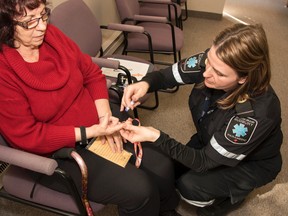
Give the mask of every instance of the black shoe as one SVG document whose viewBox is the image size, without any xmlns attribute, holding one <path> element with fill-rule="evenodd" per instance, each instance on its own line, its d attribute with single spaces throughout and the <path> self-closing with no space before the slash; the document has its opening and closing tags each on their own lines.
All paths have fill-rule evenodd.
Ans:
<svg viewBox="0 0 288 216">
<path fill-rule="evenodd" d="M 197 215 L 200 216 L 223 216 L 234 210 L 235 210 L 240 207 L 244 200 L 242 200 L 236 203 L 232 204 L 230 198 L 229 198 L 222 201 L 215 201 L 212 205 L 205 207 L 201 208 L 200 206 L 197 210 Z"/>
<path fill-rule="evenodd" d="M 182 216 L 180 214 L 175 211 L 177 210 L 168 210 L 170 211 L 160 212 L 159 216 Z"/>
</svg>

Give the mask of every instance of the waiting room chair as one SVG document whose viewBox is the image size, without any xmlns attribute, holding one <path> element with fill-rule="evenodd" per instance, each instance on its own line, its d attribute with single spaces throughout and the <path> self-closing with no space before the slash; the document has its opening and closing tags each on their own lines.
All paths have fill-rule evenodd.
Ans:
<svg viewBox="0 0 288 216">
<path fill-rule="evenodd" d="M 83 216 L 88 215 L 87 209 L 83 203 L 81 198 L 82 194 L 79 194 L 73 181 L 68 174 L 59 168 L 56 160 L 54 159 L 45 157 L 30 153 L 10 147 L 0 134 L 0 164 L 6 165 L 5 171 L 2 174 L 2 184 L 0 183 L 3 187 L 0 190 L 0 197 L 12 200 L 23 204 L 28 205 L 48 211 L 63 215 L 78 215 Z M 55 191 L 40 184 L 37 184 L 37 179 L 32 177 L 35 173 L 43 175 L 58 175 L 66 186 L 70 194 L 63 193 Z M 93 202 L 90 202 L 90 206 L 94 213 L 102 209 L 104 205 Z"/>
<path fill-rule="evenodd" d="M 176 26 L 182 29 L 183 29 L 182 18 L 182 9 L 180 5 L 176 3 L 171 0 L 138 0 L 140 4 L 140 15 L 157 16 L 167 17 L 169 21 L 174 22 Z"/>
<path fill-rule="evenodd" d="M 144 28 L 146 35 L 134 33 L 125 33 L 125 46 L 123 50 L 123 54 L 126 54 L 130 52 L 141 53 L 150 53 L 150 61 L 153 63 L 166 64 L 170 65 L 173 63 L 161 62 L 156 62 L 154 59 L 154 54 L 172 54 L 174 58 L 173 64 L 181 59 L 181 51 L 184 42 L 184 38 L 183 31 L 179 28 L 175 26 L 165 17 L 148 16 L 140 15 L 140 5 L 138 0 L 115 0 L 118 12 L 122 23 L 140 27 Z"/>
<path fill-rule="evenodd" d="M 100 26 L 96 18 L 92 12 L 83 0 L 69 0 L 60 4 L 53 9 L 51 15 L 50 19 L 50 23 L 56 26 L 76 43 L 80 47 L 81 51 L 91 56 L 94 62 L 99 61 L 98 57 L 105 58 L 112 58 L 122 60 L 127 60 L 135 62 L 144 63 L 149 65 L 149 73 L 155 70 L 154 65 L 149 62 L 142 59 L 130 56 L 122 55 L 118 54 L 106 56 L 103 56 L 102 41 L 102 33 L 101 29 L 105 29 L 124 32 L 135 32 L 135 34 L 143 34 L 144 30 L 143 27 L 136 27 L 129 25 L 125 25 L 117 23 L 112 23 L 105 26 Z M 141 100 L 141 104 L 145 103 L 145 101 L 149 98 L 151 94 L 154 94 L 155 100 L 155 104 L 151 106 L 147 106 L 143 105 L 137 107 L 154 110 L 159 106 L 158 92 L 148 94 Z M 115 94 L 115 88 L 111 88 L 109 92 L 110 98 L 112 102 L 119 103 L 122 99 L 116 95 Z M 114 86 L 116 79 L 112 77 L 107 77 L 107 79 L 111 80 Z M 138 109 L 134 109 L 134 116 L 138 118 L 137 110 Z M 119 65 L 123 69 L 123 65 Z"/>
<path fill-rule="evenodd" d="M 181 6 L 184 6 L 185 16 L 182 16 L 182 20 L 184 21 L 188 19 L 188 11 L 187 0 L 172 0 L 172 2 L 174 2 Z"/>
</svg>

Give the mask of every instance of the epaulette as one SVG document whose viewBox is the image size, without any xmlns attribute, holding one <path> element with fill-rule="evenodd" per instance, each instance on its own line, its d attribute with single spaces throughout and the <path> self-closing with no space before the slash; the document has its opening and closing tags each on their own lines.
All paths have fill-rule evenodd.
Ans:
<svg viewBox="0 0 288 216">
<path fill-rule="evenodd" d="M 254 116 L 254 111 L 250 100 L 246 100 L 245 102 L 241 102 L 236 104 L 235 108 L 237 113 L 237 116 L 242 117 L 250 117 Z"/>
</svg>

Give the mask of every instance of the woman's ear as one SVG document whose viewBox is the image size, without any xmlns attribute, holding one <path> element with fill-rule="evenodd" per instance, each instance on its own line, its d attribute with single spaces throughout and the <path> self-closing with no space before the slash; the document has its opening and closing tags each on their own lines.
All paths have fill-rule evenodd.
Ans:
<svg viewBox="0 0 288 216">
<path fill-rule="evenodd" d="M 247 78 L 247 75 L 246 77 L 242 77 L 238 80 L 238 84 L 242 85 L 243 84 L 246 82 Z"/>
</svg>

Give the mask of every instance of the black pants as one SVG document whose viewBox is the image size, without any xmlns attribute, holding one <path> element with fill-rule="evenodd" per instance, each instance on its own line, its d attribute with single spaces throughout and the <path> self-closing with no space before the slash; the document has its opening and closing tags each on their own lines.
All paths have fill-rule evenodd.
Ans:
<svg viewBox="0 0 288 216">
<path fill-rule="evenodd" d="M 251 191 L 272 181 L 280 171 L 282 162 L 280 153 L 278 156 L 270 159 L 259 161 L 247 161 L 241 163 L 235 167 L 231 167 L 223 166 L 200 173 L 195 172 L 182 167 L 182 175 L 178 178 L 176 186 L 183 197 L 189 200 L 206 202 L 215 199 L 231 198 L 231 203 L 235 203 L 245 198 Z M 178 170 L 181 170 L 181 165 L 178 164 Z"/>
<path fill-rule="evenodd" d="M 123 168 L 96 155 L 85 149 L 78 149 L 78 153 L 83 157 L 88 169 L 88 196 L 89 200 L 99 203 L 106 204 L 114 204 L 118 206 L 120 216 L 158 216 L 160 211 L 163 211 L 175 209 L 178 204 L 180 199 L 175 189 L 175 181 L 173 161 L 154 147 L 152 143 L 142 143 L 143 151 L 143 159 L 139 170 L 134 166 L 135 158 L 132 157 L 127 165 Z M 80 170 L 77 164 L 74 160 L 58 160 L 59 167 L 69 173 L 75 182 L 80 194 L 81 192 L 81 175 Z M 59 177 L 54 175 L 51 177 L 46 176 L 41 179 L 41 183 L 55 190 L 67 193 L 66 187 L 59 182 Z M 122 121 L 128 118 L 127 113 L 119 113 L 119 105 L 110 104 L 113 115 L 117 117 Z M 131 143 L 124 144 L 125 149 L 133 153 L 134 149 Z"/>
<path fill-rule="evenodd" d="M 158 216 L 160 211 L 173 209 L 178 205 L 179 197 L 174 188 L 174 179 L 173 162 L 166 156 L 153 147 L 151 143 L 143 143 L 143 160 L 139 170 L 135 167 L 133 157 L 130 164 L 129 162 L 125 168 L 123 168 L 96 155 L 85 149 L 77 150 L 86 163 L 88 170 L 88 196 L 89 200 L 99 203 L 108 204 L 108 203 L 118 205 L 119 211 L 119 215 L 148 216 Z M 58 160 L 59 167 L 69 173 L 75 182 L 80 194 L 81 192 L 81 174 L 78 166 L 74 160 Z M 67 192 L 66 188 L 59 180 L 57 176 L 47 177 L 41 178 L 41 183 L 55 190 L 63 192 Z M 132 144 L 125 144 L 128 149 L 132 150 Z"/>
</svg>

